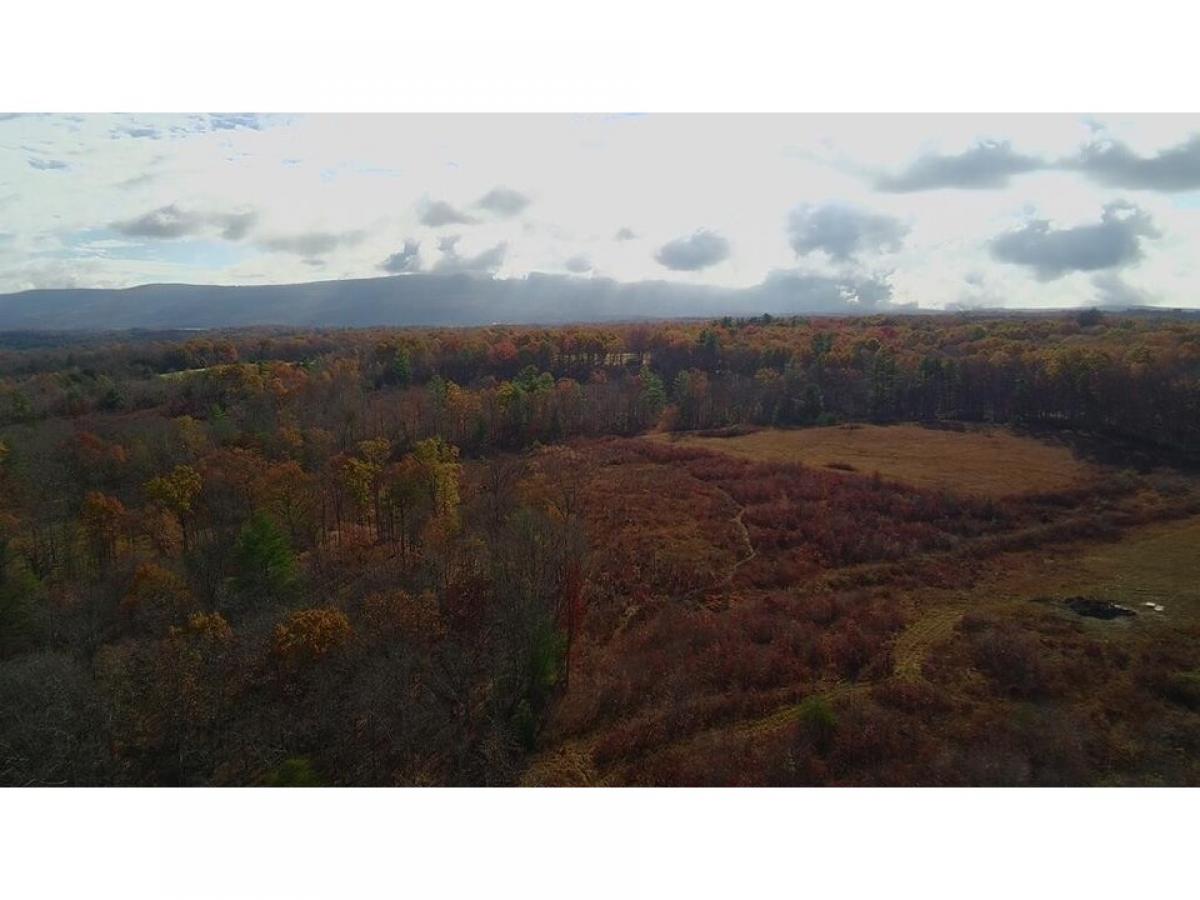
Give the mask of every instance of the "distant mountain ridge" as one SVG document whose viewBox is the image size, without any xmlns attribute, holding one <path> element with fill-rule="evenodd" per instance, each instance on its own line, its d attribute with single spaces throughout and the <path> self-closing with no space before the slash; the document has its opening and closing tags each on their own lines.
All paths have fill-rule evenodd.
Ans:
<svg viewBox="0 0 1200 900">
<path fill-rule="evenodd" d="M 351 327 L 362 326 L 443 326 L 512 323 L 556 323 L 725 315 L 829 313 L 849 314 L 912 310 L 890 304 L 887 284 L 869 279 L 839 279 L 779 272 L 754 288 L 732 289 L 655 281 L 624 283 L 609 279 L 533 274 L 522 278 L 500 279 L 468 274 L 418 274 L 280 285 L 224 286 L 154 284 L 123 289 L 43 289 L 0 295 L 0 330 L 79 330 L 149 328 L 215 328 L 260 325 Z"/>
<path fill-rule="evenodd" d="M 834 277 L 783 271 L 772 273 L 760 285 L 738 289 L 689 285 L 664 281 L 619 282 L 611 279 L 542 274 L 504 280 L 473 274 L 413 274 L 278 285 L 224 286 L 153 284 L 122 289 L 43 289 L 0 295 L 0 331 L 97 331 L 137 329 L 213 329 L 271 325 L 292 327 L 467 326 L 497 323 L 542 324 L 757 315 L 866 315 L 882 313 L 936 313 L 942 310 L 892 302 L 890 285 L 875 278 Z M 1062 310 L 950 308 L 944 312 L 972 315 L 1046 315 Z M 1200 311 L 1154 307 L 1106 308 L 1129 315 L 1199 316 Z"/>
</svg>

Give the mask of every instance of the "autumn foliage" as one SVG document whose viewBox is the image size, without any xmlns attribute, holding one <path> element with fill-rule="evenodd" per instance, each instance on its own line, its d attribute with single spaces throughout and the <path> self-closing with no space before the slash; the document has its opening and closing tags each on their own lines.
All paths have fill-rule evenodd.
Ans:
<svg viewBox="0 0 1200 900">
<path fill-rule="evenodd" d="M 1111 628 L 1087 621 L 1020 575 L 1037 564 L 1094 592 L 1150 590 L 1116 576 L 1087 582 L 1088 564 L 1148 527 L 1189 529 L 1200 509 L 1200 325 L 1183 317 L 953 316 L 757 318 L 540 328 L 286 330 L 0 337 L 0 782 L 48 784 L 1198 784 L 1200 656 L 1183 577 L 1191 542 L 1166 557 L 1166 606 Z M 911 461 L 882 476 L 863 462 L 883 434 Z M 940 477 L 967 444 L 978 449 L 970 480 Z M 793 436 L 838 448 L 804 463 Z"/>
<path fill-rule="evenodd" d="M 274 633 L 272 652 L 284 665 L 296 667 L 312 663 L 326 656 L 349 641 L 352 631 L 349 620 L 344 613 L 335 609 L 319 608 L 298 611 L 290 615 L 286 621 L 276 626 Z"/>
</svg>

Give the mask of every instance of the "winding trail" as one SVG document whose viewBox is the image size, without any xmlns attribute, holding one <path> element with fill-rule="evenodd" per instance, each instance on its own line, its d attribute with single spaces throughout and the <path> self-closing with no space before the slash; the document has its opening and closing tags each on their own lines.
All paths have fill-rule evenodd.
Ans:
<svg viewBox="0 0 1200 900">
<path fill-rule="evenodd" d="M 743 541 L 748 551 L 747 555 L 735 563 L 724 583 L 731 584 L 738 570 L 744 565 L 756 557 L 757 553 L 750 538 L 748 530 L 742 520 L 746 511 L 746 506 L 741 506 L 734 520 L 740 532 Z"/>
<path fill-rule="evenodd" d="M 693 589 L 679 598 L 686 602 L 696 603 L 696 598 L 720 589 L 731 587 L 738 570 L 757 556 L 757 552 L 750 538 L 749 532 L 743 521 L 746 507 L 738 504 L 727 491 L 714 485 L 714 488 L 727 498 L 730 503 L 738 510 L 732 520 L 740 534 L 741 541 L 746 549 L 746 555 L 735 561 L 727 574 L 708 586 Z"/>
<path fill-rule="evenodd" d="M 934 606 L 926 611 L 900 632 L 893 646 L 894 662 L 894 673 L 900 680 L 921 680 L 924 663 L 933 647 L 951 637 L 968 606 L 965 602 Z"/>
</svg>

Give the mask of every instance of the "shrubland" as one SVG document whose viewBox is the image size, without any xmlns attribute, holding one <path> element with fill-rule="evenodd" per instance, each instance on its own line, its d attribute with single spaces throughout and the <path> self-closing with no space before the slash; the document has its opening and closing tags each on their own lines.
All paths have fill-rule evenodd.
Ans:
<svg viewBox="0 0 1200 900">
<path fill-rule="evenodd" d="M 1192 471 L 1200 451 L 1200 326 L 1166 319 L 940 317 L 809 319 L 752 319 L 555 328 L 280 330 L 78 336 L 62 341 L 0 340 L 0 781 L 9 784 L 985 784 L 1195 783 L 1199 662 L 1190 595 L 1181 595 L 1167 624 L 1089 622 L 1055 604 L 987 595 L 1012 570 L 1046 558 L 1102 553 L 1146 527 L 1190 523 L 1200 510 Z M 1179 554 L 1163 557 L 1164 579 L 1183 578 Z"/>
</svg>

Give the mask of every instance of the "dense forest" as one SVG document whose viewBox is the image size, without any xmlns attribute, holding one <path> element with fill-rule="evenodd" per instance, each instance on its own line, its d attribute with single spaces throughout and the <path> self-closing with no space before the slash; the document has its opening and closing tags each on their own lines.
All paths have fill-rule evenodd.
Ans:
<svg viewBox="0 0 1200 900">
<path fill-rule="evenodd" d="M 1065 604 L 1081 598 L 1012 586 L 1012 572 L 1039 563 L 1056 576 L 1088 547 L 1122 547 L 1157 528 L 1190 528 L 1200 510 L 1200 323 L 1089 312 L 1049 317 L 936 316 L 736 319 L 545 328 L 285 330 L 0 335 L 0 782 L 11 785 L 1003 784 L 1198 783 L 1200 775 L 1200 601 L 1166 603 L 1169 624 L 1152 625 L 1156 593 L 1132 624 L 1080 616 Z M 1031 454 L 1055 448 L 1080 474 L 1069 485 L 1041 488 L 1018 453 L 997 463 L 1004 491 L 926 484 L 836 458 L 821 464 L 731 452 L 745 437 L 880 427 L 870 435 L 1009 435 Z M 1186 580 L 1186 554 L 1150 562 Z M 1105 595 L 1126 619 L 1132 599 Z"/>
</svg>

